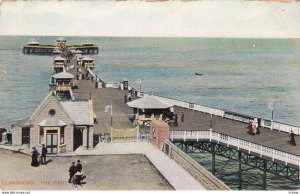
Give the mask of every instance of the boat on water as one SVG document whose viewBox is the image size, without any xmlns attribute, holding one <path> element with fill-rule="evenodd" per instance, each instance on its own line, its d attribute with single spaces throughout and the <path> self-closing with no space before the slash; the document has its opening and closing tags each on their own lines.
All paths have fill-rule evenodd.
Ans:
<svg viewBox="0 0 300 194">
<path fill-rule="evenodd" d="M 202 76 L 204 74 L 196 72 L 195 75 L 200 76 Z"/>
</svg>

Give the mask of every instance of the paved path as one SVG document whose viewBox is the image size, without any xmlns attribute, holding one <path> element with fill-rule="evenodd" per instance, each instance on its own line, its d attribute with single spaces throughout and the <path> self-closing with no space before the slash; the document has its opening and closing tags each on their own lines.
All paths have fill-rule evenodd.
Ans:
<svg viewBox="0 0 300 194">
<path fill-rule="evenodd" d="M 128 143 L 101 143 L 96 146 L 93 150 L 84 150 L 80 148 L 75 151 L 75 154 L 81 155 L 97 155 L 126 154 L 135 154 L 137 153 L 145 155 L 157 169 L 168 181 L 176 190 L 205 190 L 205 188 L 197 181 L 185 170 L 177 163 L 173 160 L 168 157 L 168 156 L 148 142 L 132 142 Z"/>
<path fill-rule="evenodd" d="M 18 153 L 12 153 L 11 151 L 0 149 L 0 170 L 1 174 L 0 179 L 0 189 L 17 190 L 100 190 L 173 190 L 173 188 L 160 174 L 145 156 L 141 154 L 121 155 L 84 156 L 60 157 L 52 157 L 52 162 L 38 167 L 31 167 L 30 164 L 31 160 L 30 156 L 23 155 Z M 86 183 L 75 188 L 75 187 L 68 183 L 68 170 L 72 161 L 76 161 L 79 159 L 81 160 L 83 167 L 83 173 L 87 176 Z"/>
</svg>

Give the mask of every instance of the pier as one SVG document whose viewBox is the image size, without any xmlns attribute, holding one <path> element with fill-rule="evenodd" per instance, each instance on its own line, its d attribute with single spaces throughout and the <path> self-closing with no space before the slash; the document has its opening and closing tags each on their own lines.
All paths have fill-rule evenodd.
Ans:
<svg viewBox="0 0 300 194">
<path fill-rule="evenodd" d="M 78 50 L 85 54 L 97 54 L 99 53 L 98 46 L 94 45 L 94 44 L 89 42 L 85 42 L 80 45 L 68 45 L 66 44 L 66 40 L 62 39 L 57 39 L 55 43 L 51 45 L 52 44 L 45 45 L 38 43 L 40 42 L 35 41 L 31 41 L 26 45 L 24 45 L 23 49 L 23 53 L 25 54 L 29 54 L 48 55 L 52 55 L 56 53 L 59 48 L 67 48 L 71 50 Z"/>
<path fill-rule="evenodd" d="M 295 137 L 296 142 L 300 142 L 300 127 L 289 125 L 261 118 L 203 106 L 192 103 L 155 95 L 156 98 L 161 99 L 174 105 L 174 111 L 179 115 L 184 114 L 184 122 L 178 121 L 178 126 L 170 125 L 170 135 L 169 140 L 186 153 L 193 153 L 199 150 L 207 151 L 212 154 L 212 173 L 215 174 L 215 154 L 239 162 L 240 167 L 242 164 L 263 170 L 265 173 L 262 182 L 263 182 L 262 189 L 266 191 L 267 187 L 266 172 L 276 175 L 281 176 L 298 183 L 299 182 L 300 156 L 300 147 L 292 145 L 288 143 L 289 135 L 292 131 L 296 134 Z M 120 90 L 124 83 L 105 83 L 101 80 L 107 88 L 97 89 L 94 88 L 94 83 L 89 80 L 78 81 L 78 91 L 74 90 L 75 98 L 82 99 L 87 99 L 91 95 L 93 100 L 96 114 L 99 122 L 95 127 L 95 132 L 99 134 L 108 134 L 110 137 L 110 115 L 104 112 L 104 107 L 110 103 L 114 108 L 114 115 L 124 115 L 120 117 L 112 115 L 113 121 L 112 125 L 116 128 L 130 128 L 133 124 L 133 110 L 124 103 L 123 96 L 128 91 Z M 259 119 L 259 127 L 260 134 L 252 135 L 248 133 L 250 123 L 256 119 Z M 142 92 L 129 85 L 128 89 L 132 94 L 136 98 L 152 95 L 152 94 Z M 240 178 L 239 189 L 242 189 L 242 173 L 241 168 L 238 171 Z M 100 78 L 91 71 L 95 81 Z M 168 147 L 170 143 L 166 143 L 165 146 Z M 170 152 L 166 154 L 172 155 Z"/>
<path fill-rule="evenodd" d="M 300 149 L 299 145 L 294 146 L 288 143 L 289 135 L 294 132 L 296 143 L 300 143 L 300 127 L 294 126 L 256 117 L 199 105 L 193 103 L 147 93 L 134 88 L 127 81 L 111 83 L 107 82 L 93 72 L 94 64 L 92 58 L 86 58 L 82 64 L 82 59 L 73 55 L 67 60 L 63 54 L 62 49 L 58 49 L 52 65 L 56 73 L 50 80 L 49 87 L 49 94 L 33 114 L 29 120 L 14 126 L 13 135 L 13 144 L 21 145 L 26 144 L 39 146 L 44 141 L 53 154 L 66 155 L 133 154 L 144 154 L 171 184 L 174 189 L 188 189 L 180 183 L 177 176 L 173 176 L 168 168 L 160 163 L 172 163 L 175 172 L 182 173 L 187 183 L 191 184 L 191 189 L 215 190 L 229 190 L 228 186 L 215 177 L 217 169 L 215 163 L 216 155 L 224 157 L 238 162 L 238 169 L 239 189 L 243 190 L 243 174 L 241 166 L 245 165 L 262 170 L 264 174 L 261 189 L 268 190 L 266 173 L 277 175 L 298 183 L 300 179 Z M 159 110 L 151 115 L 140 117 L 139 110 L 129 107 L 125 98 L 128 94 L 132 96 L 131 101 L 150 96 L 162 102 L 169 104 L 172 108 L 172 113 L 178 114 L 178 123 L 171 119 L 165 119 L 163 110 Z M 196 153 L 200 150 L 210 152 L 212 159 L 212 171 L 208 172 L 187 154 Z M 39 136 L 20 141 L 15 138 L 20 136 L 25 130 L 34 131 L 29 134 L 35 134 L 39 132 Z M 248 134 L 251 123 L 255 123 L 261 134 L 252 135 Z M 159 134 L 158 129 L 152 126 L 156 122 L 167 129 L 164 134 Z M 61 140 L 58 144 L 49 143 L 45 136 Z M 85 54 L 92 54 L 88 51 L 81 51 Z M 179 118 L 184 114 L 184 122 Z M 123 142 L 124 144 L 114 143 Z M 68 47 L 62 47 L 68 50 Z"/>
</svg>

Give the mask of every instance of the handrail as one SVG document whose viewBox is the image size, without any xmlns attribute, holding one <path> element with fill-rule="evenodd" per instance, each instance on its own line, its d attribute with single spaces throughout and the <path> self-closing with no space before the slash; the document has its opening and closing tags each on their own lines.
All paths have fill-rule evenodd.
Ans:
<svg viewBox="0 0 300 194">
<path fill-rule="evenodd" d="M 284 132 L 291 133 L 292 130 L 295 135 L 300 135 L 300 128 L 299 126 L 291 125 L 279 122 L 273 121 L 259 117 L 233 112 L 231 111 L 223 110 L 211 107 L 208 107 L 196 104 L 192 102 L 189 102 L 175 99 L 158 95 L 153 95 L 164 100 L 170 103 L 179 107 L 186 108 L 192 110 L 210 114 L 237 121 L 241 122 L 248 123 L 252 122 L 255 118 L 260 118 L 261 120 L 261 126 L 265 128 L 268 128 L 272 130 L 276 130 Z M 141 92 L 130 85 L 129 89 L 131 90 L 133 94 L 139 94 L 135 96 L 142 97 L 150 94 L 145 92 Z"/>
<path fill-rule="evenodd" d="M 231 189 L 220 180 L 213 175 L 197 162 L 177 147 L 171 142 L 168 140 L 164 140 L 162 150 L 165 153 L 171 158 L 175 161 L 189 173 L 199 182 L 208 190 L 229 190 Z"/>
<path fill-rule="evenodd" d="M 236 147 L 239 151 L 240 148 L 247 150 L 249 153 L 252 152 L 257 154 L 261 156 L 259 157 L 266 156 L 272 158 L 272 160 L 276 159 L 286 163 L 285 164 L 287 165 L 287 163 L 293 164 L 300 167 L 300 156 L 287 152 L 278 150 L 270 147 L 255 143 L 246 140 L 221 133 L 210 130 L 188 131 L 179 130 L 177 131 L 171 131 L 170 138 L 171 140 L 178 139 L 183 139 L 184 141 L 189 140 L 197 140 L 205 139 L 211 141 L 213 140 L 219 143 L 222 142 L 222 143 Z"/>
</svg>

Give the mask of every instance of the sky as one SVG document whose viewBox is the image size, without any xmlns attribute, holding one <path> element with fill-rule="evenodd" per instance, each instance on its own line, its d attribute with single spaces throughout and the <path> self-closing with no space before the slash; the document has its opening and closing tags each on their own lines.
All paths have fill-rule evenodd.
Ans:
<svg viewBox="0 0 300 194">
<path fill-rule="evenodd" d="M 14 2 L 10 1 L 6 1 L 1 4 L 0 11 L 0 35 L 42 35 L 65 36 L 137 36 L 142 37 L 146 36 L 157 37 L 209 37 L 264 38 L 300 38 L 300 2 L 292 1 L 291 3 L 258 1 L 230 0 L 203 0 L 186 2 L 178 1 L 157 2 L 135 1 L 18 1 Z"/>
</svg>

